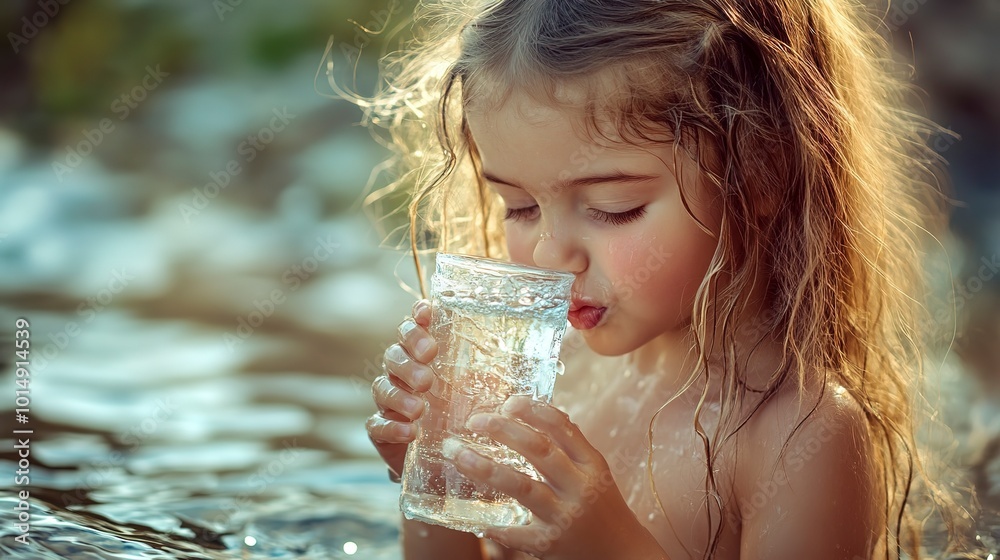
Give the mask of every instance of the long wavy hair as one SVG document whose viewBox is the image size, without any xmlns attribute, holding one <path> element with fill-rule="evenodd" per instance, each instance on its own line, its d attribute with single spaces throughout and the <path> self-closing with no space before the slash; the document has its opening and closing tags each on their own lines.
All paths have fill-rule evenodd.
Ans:
<svg viewBox="0 0 1000 560">
<path fill-rule="evenodd" d="M 844 0 L 424 0 L 415 12 L 415 38 L 406 48 L 382 58 L 383 84 L 375 98 L 350 97 L 365 109 L 365 121 L 393 151 L 391 184 L 370 194 L 367 206 L 383 223 L 400 225 L 399 213 L 405 209 L 408 218 L 394 239 L 411 247 L 422 293 L 426 293 L 421 255 L 442 249 L 505 258 L 501 205 L 486 185 L 463 111 L 471 103 L 501 103 L 515 88 L 558 102 L 554 92 L 566 83 L 584 87 L 591 134 L 602 134 L 596 119 L 610 115 L 621 138 L 650 139 L 665 129 L 699 165 L 702 178 L 720 194 L 722 220 L 714 259 L 697 293 L 692 324 L 701 361 L 707 365 L 707 319 L 720 326 L 725 349 L 734 348 L 736 333 L 729 327 L 758 269 L 768 270 L 774 306 L 759 333 L 776 333 L 793 368 L 782 368 L 760 392 L 763 406 L 784 382 L 803 384 L 807 375 L 823 375 L 845 388 L 863 410 L 885 497 L 884 557 L 921 557 L 921 524 L 931 510 L 939 512 L 952 532 L 961 512 L 947 489 L 928 476 L 915 435 L 923 411 L 920 388 L 929 320 L 921 303 L 921 251 L 944 226 L 946 214 L 935 172 L 937 161 L 925 143 L 934 126 L 904 110 L 913 93 L 900 75 L 879 25 L 879 14 Z M 723 432 L 707 433 L 695 422 L 706 453 L 706 494 L 719 500 L 713 466 L 723 442 L 746 422 L 733 399 L 722 403 Z M 706 559 L 717 549 L 722 525 L 712 521 L 712 508 L 706 508 L 710 532 L 702 553 Z M 724 383 L 732 396 L 744 380 L 737 364 L 727 363 Z M 726 289 L 710 289 L 724 277 Z"/>
</svg>

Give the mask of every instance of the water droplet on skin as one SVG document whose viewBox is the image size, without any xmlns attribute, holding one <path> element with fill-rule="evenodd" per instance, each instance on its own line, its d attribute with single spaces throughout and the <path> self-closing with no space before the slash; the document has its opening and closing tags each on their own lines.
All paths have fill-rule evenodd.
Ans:
<svg viewBox="0 0 1000 560">
<path fill-rule="evenodd" d="M 649 521 L 653 521 L 655 517 L 655 513 L 653 512 L 652 512 L 648 514 L 648 517 L 647 517 Z"/>
</svg>

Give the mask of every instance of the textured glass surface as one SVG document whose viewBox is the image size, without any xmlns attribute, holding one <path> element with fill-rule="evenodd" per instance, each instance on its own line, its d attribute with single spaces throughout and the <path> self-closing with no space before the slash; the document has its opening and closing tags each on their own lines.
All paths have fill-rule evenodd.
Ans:
<svg viewBox="0 0 1000 560">
<path fill-rule="evenodd" d="M 462 444 L 536 478 L 538 474 L 519 454 L 483 435 L 465 430 L 466 420 L 474 413 L 495 411 L 510 395 L 529 395 L 538 400 L 549 401 L 560 365 L 558 356 L 566 323 L 574 275 L 461 255 L 438 254 L 436 271 L 431 282 L 432 318 L 431 332 L 440 346 L 432 365 L 439 378 L 426 396 L 430 407 L 419 420 L 419 436 L 409 449 L 404 470 L 400 506 L 406 517 L 466 531 L 479 532 L 485 527 L 523 524 L 530 521 L 530 512 L 513 499 L 467 479 L 448 461 Z"/>
</svg>

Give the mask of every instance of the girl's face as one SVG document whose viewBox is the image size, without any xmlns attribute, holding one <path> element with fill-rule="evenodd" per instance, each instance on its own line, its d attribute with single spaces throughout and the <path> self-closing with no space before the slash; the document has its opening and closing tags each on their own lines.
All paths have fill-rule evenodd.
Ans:
<svg viewBox="0 0 1000 560">
<path fill-rule="evenodd" d="M 582 134 L 584 121 L 581 115 L 543 105 L 522 94 L 515 94 L 501 107 L 482 112 L 470 107 L 467 116 L 486 179 L 506 205 L 505 229 L 510 258 L 518 263 L 575 273 L 570 321 L 597 354 L 620 355 L 637 349 L 662 336 L 672 338 L 683 333 L 691 318 L 694 294 L 704 278 L 717 243 L 715 238 L 701 229 L 684 207 L 673 168 L 673 143 L 595 143 Z M 694 162 L 680 149 L 676 160 L 691 210 L 711 231 L 717 232 L 719 218 L 698 182 Z"/>
</svg>

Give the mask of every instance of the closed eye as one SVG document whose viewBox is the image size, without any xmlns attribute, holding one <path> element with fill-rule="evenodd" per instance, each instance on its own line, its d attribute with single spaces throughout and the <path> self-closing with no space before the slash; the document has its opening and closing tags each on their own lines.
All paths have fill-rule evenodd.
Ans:
<svg viewBox="0 0 1000 560">
<path fill-rule="evenodd" d="M 614 225 L 621 226 L 639 219 L 646 213 L 646 206 L 644 205 L 633 209 L 618 213 L 612 213 L 594 209 L 590 210 L 591 216 L 596 219 Z"/>
<path fill-rule="evenodd" d="M 533 205 L 528 207 L 516 208 L 508 208 L 503 219 L 513 221 L 531 220 L 537 217 L 538 210 L 539 210 L 537 205 Z"/>
</svg>

